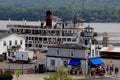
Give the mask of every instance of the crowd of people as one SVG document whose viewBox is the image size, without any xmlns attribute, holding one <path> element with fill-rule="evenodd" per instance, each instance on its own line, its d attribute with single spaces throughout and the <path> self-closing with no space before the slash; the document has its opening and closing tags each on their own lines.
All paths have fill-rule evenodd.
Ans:
<svg viewBox="0 0 120 80">
<path fill-rule="evenodd" d="M 117 77 L 118 76 L 119 68 L 117 66 L 111 65 L 113 66 L 108 65 L 107 68 L 106 72 L 107 70 L 107 74 L 111 75 L 115 75 Z"/>
<path fill-rule="evenodd" d="M 105 74 L 110 75 L 114 75 L 116 78 L 118 76 L 119 68 L 117 66 L 111 65 L 112 66 L 108 65 L 103 65 L 101 66 L 100 66 L 92 68 L 88 67 L 88 75 L 91 76 L 104 76 Z"/>
<path fill-rule="evenodd" d="M 95 67 L 90 67 L 89 65 L 88 70 L 88 76 L 91 77 L 100 76 L 109 75 L 113 76 L 118 77 L 119 69 L 117 66 L 111 65 L 103 65 Z M 83 68 L 79 68 L 75 67 L 77 68 L 74 67 L 73 66 L 69 72 L 71 74 L 77 74 L 78 76 L 78 74 L 82 76 L 84 75 L 84 69 Z"/>
</svg>

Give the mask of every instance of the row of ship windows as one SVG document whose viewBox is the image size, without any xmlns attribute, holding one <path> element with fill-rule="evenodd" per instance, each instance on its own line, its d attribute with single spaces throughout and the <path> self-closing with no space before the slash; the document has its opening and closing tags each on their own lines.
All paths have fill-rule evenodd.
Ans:
<svg viewBox="0 0 120 80">
<path fill-rule="evenodd" d="M 10 41 L 9 41 L 8 45 L 6 41 L 3 41 L 3 46 L 9 45 L 9 46 L 13 45 L 13 42 L 14 42 L 14 45 L 18 45 L 18 41 L 16 40 L 14 41 Z M 22 39 L 21 41 L 20 39 L 20 45 L 24 44 L 23 43 Z"/>
<path fill-rule="evenodd" d="M 34 44 L 25 44 L 26 47 L 34 47 L 41 48 L 44 47 L 40 44 L 32 45 Z"/>
<path fill-rule="evenodd" d="M 28 33 L 37 34 L 44 33 L 42 34 L 49 33 L 57 33 L 58 34 L 62 31 L 53 29 L 48 30 L 44 29 L 46 30 L 42 30 L 40 29 L 39 31 L 39 28 L 35 30 L 27 29 L 11 29 L 11 32 L 17 32 L 20 33 L 18 32 L 24 33 Z M 61 32 L 66 34 L 67 32 L 67 34 L 71 33 L 75 34 L 73 33 L 77 33 L 77 30 L 73 30 L 69 29 L 71 30 L 68 29 L 64 30 Z"/>
<path fill-rule="evenodd" d="M 78 31 L 70 31 L 72 30 L 68 31 L 70 30 L 66 31 L 61 31 L 63 32 L 56 30 L 57 31 L 45 30 L 31 30 L 27 29 L 29 30 L 25 29 L 27 30 L 19 29 L 11 29 L 11 32 L 19 34 L 28 34 L 37 35 L 50 36 L 73 36 L 78 33 L 76 32 Z"/>
<path fill-rule="evenodd" d="M 47 38 L 35 37 L 26 37 L 26 40 L 36 40 L 45 41 L 49 40 L 47 41 L 52 41 L 54 39 L 56 41 L 76 41 L 76 38 Z"/>
</svg>

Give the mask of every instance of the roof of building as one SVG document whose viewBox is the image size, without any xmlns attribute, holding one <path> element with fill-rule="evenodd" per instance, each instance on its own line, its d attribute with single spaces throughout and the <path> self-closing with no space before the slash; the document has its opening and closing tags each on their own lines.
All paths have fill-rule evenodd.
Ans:
<svg viewBox="0 0 120 80">
<path fill-rule="evenodd" d="M 83 50 L 87 50 L 88 48 L 79 44 L 72 44 L 68 43 L 70 44 L 65 43 L 67 44 L 54 45 L 48 47 L 53 48 L 59 48 L 72 49 L 78 49 Z"/>
<path fill-rule="evenodd" d="M 99 50 L 102 52 L 115 52 L 120 53 L 120 48 L 119 47 L 115 47 L 111 46 L 113 47 L 109 46 L 111 47 L 104 47 Z"/>
<path fill-rule="evenodd" d="M 85 29 L 93 29 L 93 26 L 92 28 L 89 24 L 86 28 L 85 26 Z"/>
<path fill-rule="evenodd" d="M 1 39 L 8 36 L 12 34 L 13 33 L 4 32 L 0 32 L 0 39 Z"/>
</svg>

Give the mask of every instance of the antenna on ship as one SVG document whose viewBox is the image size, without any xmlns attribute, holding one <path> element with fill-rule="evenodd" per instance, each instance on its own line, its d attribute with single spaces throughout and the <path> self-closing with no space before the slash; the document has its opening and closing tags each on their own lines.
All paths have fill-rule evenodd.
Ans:
<svg viewBox="0 0 120 80">
<path fill-rule="evenodd" d="M 79 15 L 78 19 L 79 17 L 79 22 L 83 23 L 85 21 L 84 18 L 84 5 L 85 1 L 83 0 L 81 0 L 81 12 L 80 13 L 82 14 L 79 14 Z"/>
<path fill-rule="evenodd" d="M 75 0 L 72 0 L 72 17 L 73 23 L 72 21 L 74 28 L 76 26 L 76 22 L 75 15 L 75 9 L 74 11 L 75 7 L 74 8 L 75 4 Z"/>
<path fill-rule="evenodd" d="M 9 18 L 9 21 L 11 21 L 11 18 Z"/>
<path fill-rule="evenodd" d="M 80 13 L 78 17 L 78 22 L 81 23 L 82 26 L 84 21 L 85 21 L 84 18 L 84 0 L 81 0 L 81 13 L 80 11 L 81 15 Z"/>
<path fill-rule="evenodd" d="M 82 11 L 81 9 L 82 15 L 82 19 L 84 19 L 84 0 L 82 0 Z"/>
<path fill-rule="evenodd" d="M 74 19 L 75 18 L 74 13 L 75 9 L 74 11 L 75 6 L 74 8 L 75 2 L 74 0 L 72 2 L 72 8 L 73 6 L 72 10 L 72 14 L 73 14 L 72 18 Z"/>
</svg>

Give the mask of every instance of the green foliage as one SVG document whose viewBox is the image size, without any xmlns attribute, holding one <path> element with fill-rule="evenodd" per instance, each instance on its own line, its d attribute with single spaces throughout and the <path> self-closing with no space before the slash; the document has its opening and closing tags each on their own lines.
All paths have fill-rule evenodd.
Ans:
<svg viewBox="0 0 120 80">
<path fill-rule="evenodd" d="M 68 72 L 64 70 L 64 67 L 63 66 L 59 66 L 58 69 L 58 71 L 54 73 L 49 75 L 49 77 L 45 77 L 44 80 L 72 80 L 72 78 Z"/>
<path fill-rule="evenodd" d="M 44 6 L 53 7 L 61 7 L 61 6 L 65 7 L 69 7 L 74 5 L 74 7 L 81 7 L 82 3 L 82 1 L 84 1 L 86 9 L 87 8 L 91 8 L 98 7 L 96 8 L 103 7 L 105 8 L 109 6 L 120 7 L 119 3 L 120 5 L 120 0 L 4 0 L 0 0 L 0 5 L 6 7 L 11 7 L 26 8 L 31 8 L 35 7 L 33 8 L 42 7 L 46 7 Z"/>
<path fill-rule="evenodd" d="M 0 74 L 0 80 L 12 80 L 13 78 L 14 77 L 10 74 Z"/>
<path fill-rule="evenodd" d="M 77 7 L 73 13 L 73 10 L 71 8 L 61 7 L 57 8 L 52 8 L 50 10 L 54 13 L 52 14 L 61 18 L 63 19 L 61 20 L 70 20 L 74 18 L 72 17 L 77 17 L 77 13 L 78 15 L 79 13 L 81 18 L 82 16 L 84 20 L 85 18 L 86 22 L 120 22 L 120 9 L 115 7 L 113 7 L 105 9 L 85 9 L 84 12 L 80 11 L 82 10 L 78 8 Z M 48 11 L 48 8 L 44 7 L 38 8 L 29 8 L 25 9 L 21 8 L 10 8 L 0 7 L 0 19 L 3 20 L 9 20 L 7 19 L 16 20 L 24 20 L 22 19 L 29 21 L 45 20 L 45 13 L 47 9 Z M 83 13 L 83 15 L 81 14 Z"/>
<path fill-rule="evenodd" d="M 46 10 L 50 9 L 53 13 L 53 15 L 60 17 L 63 21 L 68 20 L 70 20 L 77 16 L 77 14 L 80 14 L 80 18 L 81 17 L 87 22 L 120 22 L 120 0 L 89 0 L 10 0 L 0 0 L 0 20 L 9 20 L 7 19 L 15 20 L 23 20 L 23 19 L 28 21 L 32 21 L 45 20 L 45 14 Z M 84 1 L 84 6 L 83 8 L 82 6 L 82 1 Z M 74 5 L 73 2 L 73 1 L 74 1 Z M 82 7 L 83 9 L 82 11 Z"/>
</svg>

